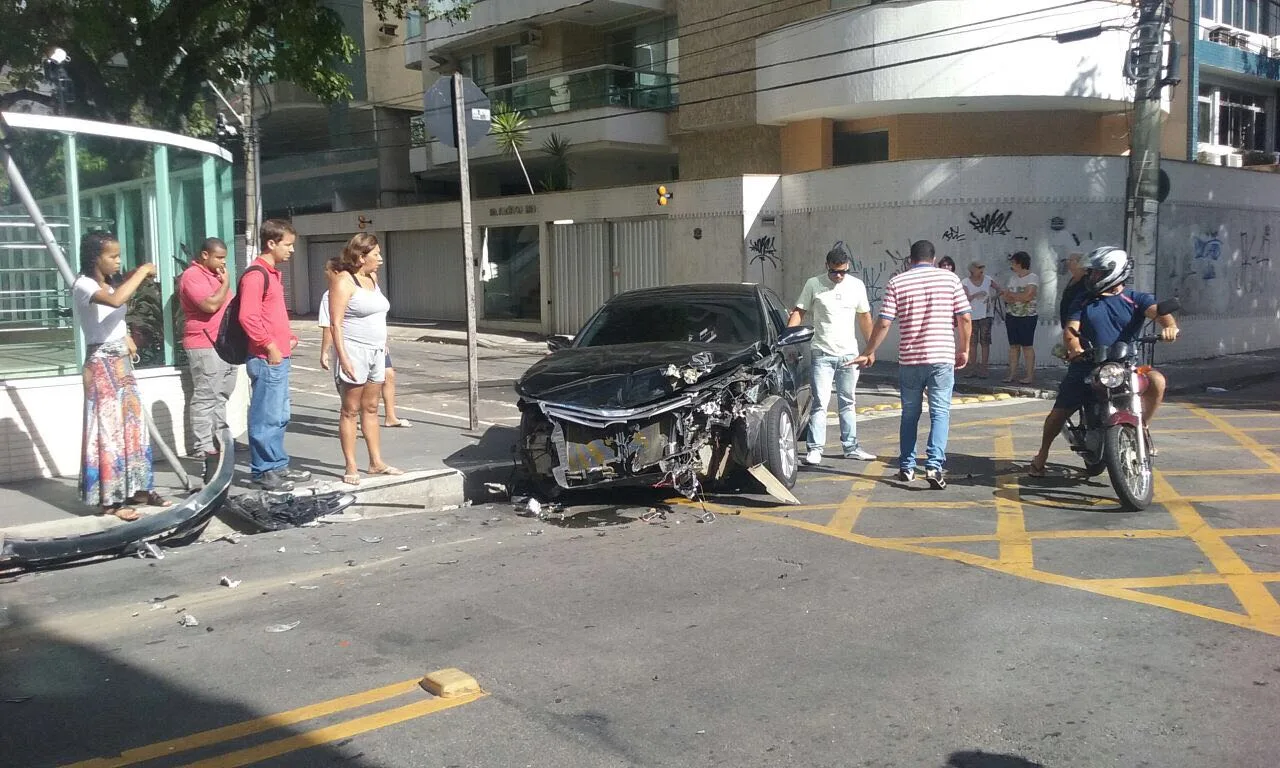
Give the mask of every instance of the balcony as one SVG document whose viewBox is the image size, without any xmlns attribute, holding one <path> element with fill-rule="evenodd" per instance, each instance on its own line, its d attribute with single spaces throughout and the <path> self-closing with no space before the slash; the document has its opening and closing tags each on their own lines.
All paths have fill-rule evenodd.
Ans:
<svg viewBox="0 0 1280 768">
<path fill-rule="evenodd" d="M 665 113 L 678 105 L 678 82 L 675 75 L 604 65 L 488 88 L 486 92 L 494 106 L 506 104 L 521 112 L 528 120 L 530 145 L 538 146 L 553 132 L 569 139 L 577 150 L 586 151 L 601 144 L 665 151 L 669 148 Z M 411 119 L 411 167 L 414 172 L 425 172 L 436 166 L 457 163 L 456 151 L 440 145 L 427 135 L 420 115 Z M 499 151 L 493 142 L 487 141 L 472 149 L 470 157 L 477 159 L 497 156 Z"/>
<path fill-rule="evenodd" d="M 1133 7 L 1108 0 L 1086 1 L 1068 15 L 1053 9 L 1061 5 L 1054 0 L 1025 0 L 1018 8 L 1025 13 L 1014 20 L 1007 19 L 1006 3 L 957 3 L 950 0 L 926 0 L 909 4 L 876 4 L 827 14 L 775 30 L 756 39 L 757 121 L 762 124 L 782 124 L 817 118 L 845 120 L 913 113 L 984 112 L 1057 109 L 1111 111 L 1126 108 L 1130 91 L 1120 65 L 1129 46 L 1128 18 Z M 1104 29 L 1097 37 L 1058 44 L 1053 35 L 1099 25 Z"/>
<path fill-rule="evenodd" d="M 520 34 L 529 35 L 529 40 L 537 40 L 538 33 L 530 28 L 531 23 L 542 26 L 563 22 L 592 26 L 608 25 L 623 21 L 644 13 L 665 13 L 667 0 L 524 0 L 518 3 L 511 0 L 475 0 L 469 20 L 452 24 L 444 21 L 431 21 L 422 25 L 421 35 L 411 35 L 405 51 L 406 68 L 421 69 L 425 60 L 435 53 L 469 47 L 481 42 Z"/>
</svg>

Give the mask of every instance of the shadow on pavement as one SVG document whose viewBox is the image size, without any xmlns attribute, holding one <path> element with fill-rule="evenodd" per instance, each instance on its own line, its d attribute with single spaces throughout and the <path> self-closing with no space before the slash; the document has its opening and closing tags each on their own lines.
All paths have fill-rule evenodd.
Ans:
<svg viewBox="0 0 1280 768">
<path fill-rule="evenodd" d="M 987 753 L 980 751 L 959 751 L 951 754 L 944 768 L 1046 768 L 1043 764 L 1012 755 Z"/>
<path fill-rule="evenodd" d="M 195 680 L 180 685 L 113 658 L 121 649 L 100 650 L 32 628 L 18 608 L 13 606 L 0 614 L 5 639 L 0 642 L 0 736 L 0 765 L 31 767 L 64 765 L 98 757 L 110 757 L 139 747 L 263 717 L 271 713 L 254 711 L 240 704 L 200 693 Z M 338 744 L 313 746 L 273 759 L 272 766 L 318 766 L 339 765 L 360 768 L 378 768 L 376 763 L 365 760 L 358 747 Z M 214 755 L 223 755 L 247 747 L 313 731 L 321 721 L 312 721 L 293 728 L 279 728 L 244 739 L 180 753 L 183 764 Z"/>
</svg>

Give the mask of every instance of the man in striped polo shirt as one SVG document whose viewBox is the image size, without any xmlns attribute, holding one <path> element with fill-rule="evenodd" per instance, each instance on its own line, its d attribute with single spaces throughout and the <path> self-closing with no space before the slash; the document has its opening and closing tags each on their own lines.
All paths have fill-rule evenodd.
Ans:
<svg viewBox="0 0 1280 768">
<path fill-rule="evenodd" d="M 901 403 L 899 481 L 910 482 L 915 479 L 917 431 L 924 393 L 928 391 L 930 414 L 930 430 L 927 444 L 925 477 L 934 489 L 945 489 L 944 467 L 949 428 L 949 413 L 956 369 L 967 366 L 972 324 L 970 303 L 955 273 L 935 267 L 935 249 L 931 242 L 922 240 L 912 244 L 910 251 L 910 269 L 892 278 L 887 285 L 877 322 L 865 351 L 854 363 L 862 367 L 874 365 L 876 351 L 885 338 L 894 320 L 899 322 L 899 345 L 898 356 Z"/>
</svg>

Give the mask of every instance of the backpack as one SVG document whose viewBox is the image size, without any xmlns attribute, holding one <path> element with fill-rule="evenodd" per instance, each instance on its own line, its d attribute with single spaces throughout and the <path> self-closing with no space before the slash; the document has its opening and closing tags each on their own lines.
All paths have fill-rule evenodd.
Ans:
<svg viewBox="0 0 1280 768">
<path fill-rule="evenodd" d="M 269 285 L 269 277 L 265 269 L 258 265 L 250 265 L 242 275 L 238 283 L 236 294 L 228 304 L 221 320 L 214 348 L 221 359 L 232 365 L 245 364 L 249 356 L 249 340 L 239 319 L 240 302 L 243 278 L 251 271 L 261 272 L 264 276 L 263 300 L 265 300 Z"/>
</svg>

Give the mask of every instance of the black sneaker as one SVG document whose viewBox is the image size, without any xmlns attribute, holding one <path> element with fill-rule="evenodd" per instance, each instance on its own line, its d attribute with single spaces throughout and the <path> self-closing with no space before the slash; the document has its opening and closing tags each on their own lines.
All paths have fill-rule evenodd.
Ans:
<svg viewBox="0 0 1280 768">
<path fill-rule="evenodd" d="M 903 482 L 912 482 L 915 478 L 915 469 L 900 469 L 896 476 L 896 480 Z"/>
<path fill-rule="evenodd" d="M 946 483 L 942 469 L 927 468 L 924 476 L 934 490 L 942 490 L 946 488 Z"/>
<path fill-rule="evenodd" d="M 294 490 L 294 484 L 284 476 L 281 471 L 273 470 L 264 473 L 252 479 L 252 484 L 257 487 L 270 492 L 286 492 Z"/>
<path fill-rule="evenodd" d="M 312 473 L 304 470 L 298 470 L 287 467 L 281 470 L 278 470 L 279 474 L 286 480 L 296 483 L 303 483 L 312 480 Z"/>
</svg>

